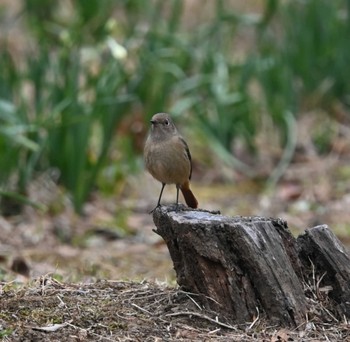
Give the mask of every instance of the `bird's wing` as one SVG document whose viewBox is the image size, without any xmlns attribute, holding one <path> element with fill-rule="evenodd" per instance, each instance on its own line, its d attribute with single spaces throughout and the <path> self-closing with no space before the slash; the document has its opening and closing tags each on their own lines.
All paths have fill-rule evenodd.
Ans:
<svg viewBox="0 0 350 342">
<path fill-rule="evenodd" d="M 186 154 L 190 162 L 190 170 L 189 179 L 191 179 L 192 171 L 192 160 L 188 145 L 187 144 L 185 140 L 180 136 L 181 137 L 179 137 L 182 144 L 184 145 Z"/>
</svg>

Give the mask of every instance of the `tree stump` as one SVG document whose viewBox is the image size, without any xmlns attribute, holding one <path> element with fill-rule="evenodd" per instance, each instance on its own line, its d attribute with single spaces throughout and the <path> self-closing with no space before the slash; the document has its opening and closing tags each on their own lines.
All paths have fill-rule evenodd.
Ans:
<svg viewBox="0 0 350 342">
<path fill-rule="evenodd" d="M 306 279 L 315 279 L 320 283 L 318 287 L 316 286 L 317 295 L 323 295 L 319 292 L 329 292 L 329 297 L 333 302 L 332 306 L 336 312 L 338 318 L 342 318 L 343 316 L 350 317 L 350 265 L 348 252 L 344 247 L 339 240 L 329 229 L 327 225 L 321 225 L 306 230 L 304 234 L 300 235 L 297 239 L 297 243 L 299 251 L 299 257 L 303 265 L 304 274 Z"/>
<path fill-rule="evenodd" d="M 259 217 L 229 217 L 202 210 L 190 210 L 182 206 L 178 212 L 171 206 L 161 206 L 154 211 L 153 218 L 157 228 L 155 232 L 161 236 L 167 244 L 177 277 L 177 282 L 184 290 L 198 294 L 203 305 L 220 314 L 232 323 L 244 323 L 253 319 L 258 311 L 265 314 L 271 323 L 283 326 L 298 326 L 304 322 L 308 309 L 308 303 L 303 284 L 310 275 L 310 260 L 319 268 L 317 272 L 328 272 L 321 281 L 330 282 L 334 292 L 334 300 L 338 305 L 338 315 L 349 314 L 349 302 L 350 258 L 339 241 L 326 226 L 312 228 L 297 239 L 292 236 L 285 221 L 279 219 Z"/>
</svg>

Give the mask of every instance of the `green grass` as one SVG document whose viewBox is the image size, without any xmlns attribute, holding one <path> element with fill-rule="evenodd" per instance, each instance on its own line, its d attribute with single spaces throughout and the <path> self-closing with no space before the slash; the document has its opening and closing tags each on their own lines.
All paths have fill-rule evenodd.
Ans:
<svg viewBox="0 0 350 342">
<path fill-rule="evenodd" d="M 346 42 L 350 31 L 350 23 L 349 14 L 350 6 L 348 1 L 339 1 L 313 0 L 299 1 L 289 1 L 284 5 L 277 6 L 271 21 L 272 25 L 267 25 L 259 34 L 258 44 L 254 58 L 257 66 L 257 75 L 262 86 L 268 111 L 276 122 L 282 122 L 284 110 L 290 110 L 296 115 L 302 114 L 305 110 L 321 108 L 328 108 L 338 101 L 346 107 L 349 107 L 349 82 L 349 70 L 346 65 L 350 55 Z"/>
<path fill-rule="evenodd" d="M 347 110 L 349 103 L 349 62 L 348 36 L 350 29 L 349 13 L 350 2 L 321 0 L 287 1 L 267 0 L 262 16 L 245 15 L 234 12 L 227 2 L 220 0 L 214 1 L 211 19 L 199 23 L 195 29 L 188 30 L 183 22 L 184 0 L 150 1 L 73 0 L 68 12 L 57 1 L 30 0 L 23 2 L 17 21 L 21 23 L 25 44 L 18 53 L 8 35 L 16 23 L 2 31 L 0 38 L 3 48 L 0 53 L 0 193 L 2 206 L 9 200 L 25 204 L 31 203 L 26 197 L 28 185 L 38 175 L 51 169 L 58 170 L 60 183 L 69 191 L 76 210 L 80 212 L 92 191 L 100 186 L 105 189 L 137 168 L 139 153 L 128 140 L 119 135 L 119 129 L 126 118 L 140 116 L 146 124 L 153 113 L 169 110 L 180 121 L 185 120 L 208 138 L 213 152 L 229 165 L 248 175 L 254 175 L 256 171 L 233 155 L 233 145 L 239 140 L 253 155 L 259 153 L 256 137 L 264 120 L 272 123 L 283 151 L 270 180 L 276 183 L 290 163 L 296 144 L 296 119 L 310 108 L 322 108 L 327 110 L 339 103 Z M 243 59 L 239 58 L 235 38 L 245 30 L 253 30 L 251 49 Z M 322 144 L 319 150 L 327 150 L 327 138 L 320 139 L 319 133 L 314 142 Z M 119 158 L 111 163 L 110 152 L 117 145 Z M 106 180 L 103 175 L 113 168 L 113 176 Z M 258 96 L 252 89 L 253 83 L 261 90 Z"/>
</svg>

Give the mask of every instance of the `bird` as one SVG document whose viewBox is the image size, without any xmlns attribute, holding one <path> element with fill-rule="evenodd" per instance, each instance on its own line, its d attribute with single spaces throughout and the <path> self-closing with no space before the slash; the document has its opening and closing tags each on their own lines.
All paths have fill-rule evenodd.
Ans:
<svg viewBox="0 0 350 342">
<path fill-rule="evenodd" d="M 178 210 L 179 190 L 181 191 L 188 207 L 194 208 L 198 208 L 198 202 L 190 188 L 190 181 L 192 174 L 192 160 L 188 145 L 182 136 L 178 132 L 169 114 L 165 113 L 157 113 L 150 119 L 151 125 L 149 134 L 144 146 L 144 158 L 145 166 L 148 171 L 155 179 L 159 181 L 162 185 L 157 205 L 150 213 L 160 206 L 163 192 L 165 185 L 170 184 L 175 184 L 177 189 L 176 200 L 176 210 Z"/>
</svg>

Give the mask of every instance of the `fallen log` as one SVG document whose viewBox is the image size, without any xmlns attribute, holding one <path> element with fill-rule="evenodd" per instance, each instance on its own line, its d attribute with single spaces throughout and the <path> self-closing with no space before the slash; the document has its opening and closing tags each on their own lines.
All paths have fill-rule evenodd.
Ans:
<svg viewBox="0 0 350 342">
<path fill-rule="evenodd" d="M 305 283 L 310 275 L 310 261 L 319 267 L 319 272 L 327 272 L 328 277 L 324 276 L 323 281 L 332 282 L 335 290 L 334 299 L 338 304 L 338 315 L 349 315 L 349 300 L 350 258 L 345 249 L 326 226 L 312 228 L 297 239 L 292 236 L 285 221 L 279 219 L 259 217 L 229 217 L 203 210 L 190 210 L 182 206 L 177 212 L 173 206 L 161 206 L 154 211 L 153 216 L 156 227 L 155 232 L 161 236 L 166 243 L 173 262 L 179 286 L 185 290 L 200 295 L 201 304 L 223 316 L 231 323 L 244 323 L 255 318 L 258 312 L 264 313 L 270 322 L 282 326 L 298 326 L 304 323 L 307 315 L 309 302 L 305 292 Z M 328 255 L 330 250 L 333 256 Z"/>
</svg>

